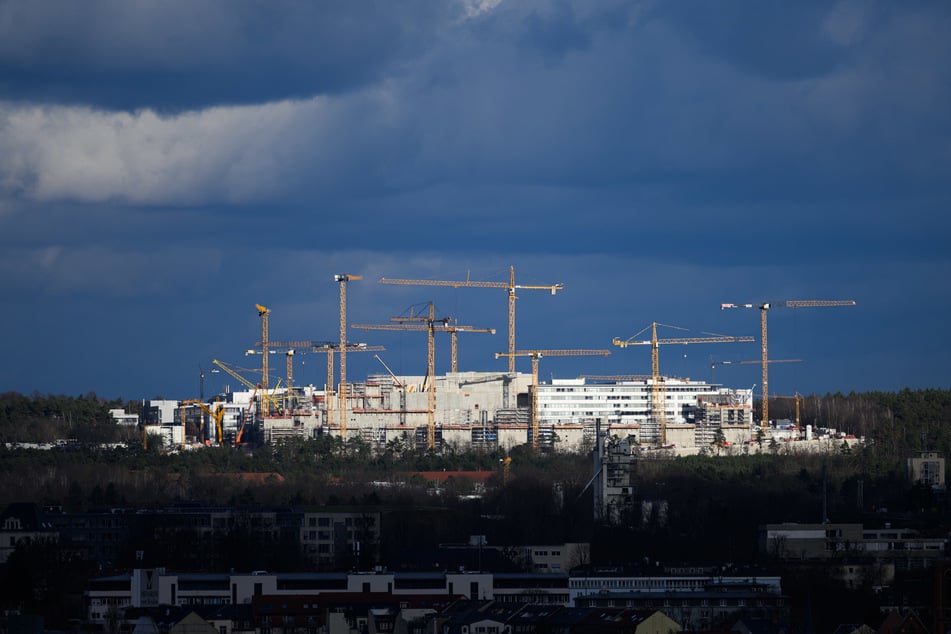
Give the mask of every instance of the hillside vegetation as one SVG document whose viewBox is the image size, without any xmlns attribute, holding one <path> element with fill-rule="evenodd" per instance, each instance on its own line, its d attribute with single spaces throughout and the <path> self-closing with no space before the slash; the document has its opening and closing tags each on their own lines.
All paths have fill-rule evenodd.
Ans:
<svg viewBox="0 0 951 634">
<path fill-rule="evenodd" d="M 219 446 L 170 455 L 142 447 L 139 432 L 114 425 L 107 410 L 124 405 L 119 401 L 105 401 L 91 394 L 76 397 L 0 394 L 0 473 L 7 484 L 0 492 L 0 505 L 23 500 L 78 509 L 115 505 L 157 505 L 185 499 L 225 504 L 243 502 L 320 505 L 335 500 L 357 500 L 383 493 L 367 483 L 401 477 L 393 475 L 434 470 L 488 470 L 497 473 L 489 485 L 501 485 L 501 451 L 485 454 L 448 447 L 439 454 L 415 451 L 401 443 L 391 442 L 382 454 L 375 454 L 360 439 L 318 438 L 247 450 Z M 690 530 L 702 531 L 717 513 L 731 512 L 727 498 L 739 497 L 769 521 L 819 516 L 816 499 L 821 472 L 825 471 L 827 504 L 830 513 L 856 512 L 860 503 L 867 509 L 922 507 L 923 500 L 908 494 L 904 461 L 920 449 L 951 453 L 951 390 L 905 390 L 898 392 L 803 397 L 801 422 L 831 427 L 868 439 L 866 446 L 834 456 L 748 456 L 640 461 L 638 476 L 638 493 L 645 498 L 704 492 L 697 506 L 710 506 L 710 512 Z M 579 497 L 592 475 L 591 455 L 533 456 L 525 446 L 513 449 L 510 488 L 534 481 L 546 489 L 557 481 L 565 501 Z M 55 451 L 8 449 L 7 442 L 47 442 L 67 437 L 78 441 Z M 790 401 L 778 400 L 769 405 L 775 417 L 794 417 Z M 472 483 L 461 479 L 449 482 L 450 493 L 471 493 Z M 221 474 L 252 473 L 275 474 L 252 481 Z M 100 449 L 97 443 L 127 441 L 125 448 Z"/>
</svg>

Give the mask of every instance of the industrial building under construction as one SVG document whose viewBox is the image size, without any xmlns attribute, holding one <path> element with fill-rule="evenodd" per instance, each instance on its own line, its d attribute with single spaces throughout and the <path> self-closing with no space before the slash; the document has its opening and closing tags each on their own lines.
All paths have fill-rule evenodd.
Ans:
<svg viewBox="0 0 951 634">
<path fill-rule="evenodd" d="M 316 438 L 326 434 L 346 440 L 358 438 L 380 451 L 391 443 L 431 450 L 453 447 L 491 451 L 528 443 L 536 451 L 583 451 L 593 447 L 598 433 L 646 449 L 678 449 L 680 453 L 761 441 L 769 422 L 766 408 L 768 363 L 779 361 L 767 359 L 765 314 L 770 304 L 759 305 L 762 317 L 763 419 L 758 426 L 753 423 L 753 389 L 727 389 L 718 384 L 664 376 L 659 371 L 658 352 L 660 345 L 753 342 L 755 338 L 730 336 L 659 338 L 656 321 L 629 339 L 613 339 L 615 347 L 650 346 L 653 372 L 644 376 L 604 376 L 540 382 L 537 364 L 542 357 L 608 355 L 608 350 L 517 350 L 515 346 L 515 290 L 545 290 L 554 295 L 563 285 L 517 285 L 513 266 L 506 281 L 379 279 L 381 284 L 505 289 L 508 312 L 508 347 L 495 357 L 508 357 L 508 372 L 459 372 L 456 337 L 459 332 L 496 332 L 492 329 L 463 326 L 448 318 L 437 318 L 431 301 L 427 310 L 413 311 L 382 324 L 348 324 L 347 319 L 347 287 L 363 276 L 346 274 L 333 276 L 340 289 L 339 341 L 277 341 L 269 338 L 270 309 L 257 303 L 262 337 L 245 353 L 261 357 L 260 381 L 251 381 L 217 359 L 214 364 L 244 385 L 246 391 L 229 391 L 212 401 L 150 402 L 144 410 L 144 425 L 161 425 L 169 445 L 271 443 L 290 438 Z M 347 353 L 382 351 L 382 347 L 351 343 L 347 329 L 413 331 L 427 333 L 427 373 L 423 376 L 398 376 L 377 356 L 385 371 L 351 383 L 347 377 Z M 323 387 L 293 385 L 294 353 L 327 353 L 327 381 Z M 441 377 L 435 374 L 434 333 L 451 333 L 452 370 Z M 286 359 L 286 384 L 270 383 L 269 356 L 282 352 Z M 785 301 L 787 307 L 855 305 L 853 301 Z M 515 357 L 531 357 L 532 374 L 515 372 Z M 339 382 L 335 376 L 335 358 L 339 364 Z M 651 338 L 636 338 L 649 329 Z"/>
<path fill-rule="evenodd" d="M 752 438 L 752 390 L 735 390 L 687 379 L 664 378 L 666 410 L 660 418 L 652 408 L 653 378 L 649 376 L 556 379 L 533 386 L 533 375 L 520 373 L 457 372 L 435 377 L 431 383 L 423 376 L 370 375 L 365 381 L 350 383 L 345 411 L 334 396 L 311 386 L 271 389 L 270 398 L 258 398 L 253 390 L 230 392 L 208 407 L 189 402 L 169 404 L 171 422 L 182 424 L 181 436 L 169 438 L 174 444 L 206 441 L 232 443 L 271 443 L 290 438 L 313 438 L 328 434 L 346 439 L 359 438 L 380 451 L 392 442 L 437 450 L 446 446 L 489 451 L 527 444 L 545 451 L 585 451 L 593 447 L 596 428 L 606 435 L 625 439 L 646 447 L 705 447 L 719 440 L 736 445 Z M 185 424 L 198 431 L 198 438 L 185 438 Z M 152 404 L 151 422 L 158 423 L 157 404 Z M 433 440 L 430 445 L 430 420 Z"/>
</svg>

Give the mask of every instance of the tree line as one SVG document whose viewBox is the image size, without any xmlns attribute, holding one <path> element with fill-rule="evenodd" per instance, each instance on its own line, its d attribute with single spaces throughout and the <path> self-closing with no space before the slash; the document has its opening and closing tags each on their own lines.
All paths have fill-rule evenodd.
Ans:
<svg viewBox="0 0 951 634">
<path fill-rule="evenodd" d="M 527 446 L 516 447 L 507 455 L 502 449 L 482 453 L 448 445 L 437 452 L 416 450 L 411 438 L 391 440 L 382 451 L 375 451 L 362 439 L 325 436 L 244 450 L 224 446 L 172 454 L 141 447 L 140 432 L 114 424 L 108 410 L 137 404 L 99 398 L 92 394 L 71 396 L 0 394 L 0 472 L 8 484 L 0 494 L 0 504 L 26 500 L 83 507 L 103 505 L 164 503 L 176 499 L 205 499 L 215 503 L 227 503 L 256 494 L 254 489 L 269 489 L 267 499 L 318 504 L 350 486 L 358 498 L 368 482 L 390 479 L 396 472 L 490 470 L 501 485 L 504 457 L 513 458 L 513 474 L 550 481 L 556 478 L 565 486 L 583 487 L 591 478 L 591 455 L 534 455 Z M 895 393 L 876 392 L 803 397 L 800 406 L 801 423 L 831 427 L 867 439 L 868 443 L 853 449 L 843 448 L 841 456 L 829 464 L 828 478 L 838 478 L 836 486 L 856 487 L 861 479 L 865 497 L 871 501 L 877 482 L 904 482 L 905 460 L 923 449 L 951 456 L 951 390 L 905 390 Z M 733 477 L 734 472 L 766 482 L 781 472 L 795 476 L 803 469 L 815 472 L 815 459 L 804 457 L 747 457 L 641 462 L 643 485 L 649 491 L 653 481 L 674 481 L 674 474 L 703 479 Z M 48 442 L 66 437 L 77 441 L 58 451 L 32 451 L 7 447 L 12 442 Z M 220 477 L 220 473 L 277 473 L 281 480 L 250 487 L 241 479 Z M 778 418 L 795 416 L 794 403 L 786 399 L 770 402 L 770 411 Z M 472 484 L 461 480 L 450 485 L 460 494 L 467 493 Z M 106 450 L 100 444 L 126 440 L 126 447 Z M 672 469 L 671 475 L 653 473 Z"/>
</svg>

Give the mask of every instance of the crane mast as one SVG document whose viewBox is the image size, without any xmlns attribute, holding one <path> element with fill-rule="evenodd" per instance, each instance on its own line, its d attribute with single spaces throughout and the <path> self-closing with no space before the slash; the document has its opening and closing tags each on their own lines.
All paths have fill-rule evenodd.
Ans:
<svg viewBox="0 0 951 634">
<path fill-rule="evenodd" d="M 733 309 L 746 309 L 759 308 L 760 312 L 761 332 L 761 369 L 762 403 L 761 428 L 767 430 L 769 423 L 769 408 L 768 345 L 767 312 L 773 307 L 799 308 L 806 307 L 843 307 L 856 305 L 855 300 L 785 300 L 778 302 L 766 302 L 758 305 L 751 303 L 736 304 L 732 303 L 721 303 L 720 310 Z"/>
<path fill-rule="evenodd" d="M 341 438 L 346 441 L 347 429 L 347 400 L 346 367 L 347 337 L 347 285 L 349 281 L 362 279 L 361 275 L 339 274 L 334 277 L 339 286 L 339 308 L 340 312 L 339 331 L 340 378 L 339 403 L 339 426 Z"/>
<path fill-rule="evenodd" d="M 532 445 L 532 451 L 537 452 L 538 448 L 539 426 L 538 403 L 538 373 L 539 359 L 544 356 L 558 357 L 575 356 L 610 356 L 610 350 L 525 350 L 512 353 L 496 353 L 494 357 L 508 356 L 512 359 L 516 356 L 530 356 L 532 360 L 532 390 L 531 413 Z"/>
<path fill-rule="evenodd" d="M 269 316 L 270 312 L 267 308 L 260 304 L 256 304 L 256 308 L 261 319 L 262 327 L 262 371 L 261 388 L 263 394 L 269 394 L 268 374 L 269 374 L 268 360 L 269 352 L 268 338 L 269 326 Z M 266 416 L 270 413 L 268 404 L 262 403 L 263 415 Z"/>
<path fill-rule="evenodd" d="M 450 372 L 454 373 L 458 373 L 458 333 L 464 332 L 496 334 L 496 329 L 477 328 L 455 324 L 450 325 L 446 325 L 439 330 L 450 332 L 451 352 Z"/>
</svg>

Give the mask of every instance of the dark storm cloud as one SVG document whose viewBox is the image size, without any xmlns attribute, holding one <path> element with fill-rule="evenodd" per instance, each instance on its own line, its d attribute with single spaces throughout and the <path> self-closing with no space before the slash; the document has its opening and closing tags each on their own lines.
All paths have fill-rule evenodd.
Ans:
<svg viewBox="0 0 951 634">
<path fill-rule="evenodd" d="M 150 108 L 179 109 L 226 103 L 249 103 L 342 92 L 376 81 L 428 45 L 437 26 L 450 16 L 451 6 L 424 2 L 302 2 L 290 0 L 262 3 L 250 0 L 196 2 L 184 1 L 130 3 L 123 0 L 96 0 L 85 2 L 11 0 L 0 5 L 0 91 L 6 99 L 82 104 L 124 109 Z"/>
<path fill-rule="evenodd" d="M 844 44 L 834 41 L 823 28 L 823 22 L 835 8 L 835 3 L 814 1 L 789 3 L 778 0 L 749 1 L 728 0 L 723 2 L 661 3 L 654 8 L 654 14 L 683 32 L 703 55 L 719 58 L 768 79 L 791 80 L 822 76 L 832 72 L 842 61 L 847 52 Z"/>
<path fill-rule="evenodd" d="M 75 342 L 102 332 L 120 333 L 109 356 L 118 360 L 147 333 L 155 371 L 130 383 L 122 361 L 96 385 L 64 371 L 57 381 L 107 393 L 177 392 L 151 383 L 185 381 L 175 364 L 187 358 L 189 387 L 196 360 L 242 353 L 259 333 L 255 301 L 274 309 L 274 337 L 334 339 L 338 323 L 336 272 L 365 275 L 350 291 L 353 322 L 383 322 L 409 305 L 434 299 L 444 312 L 476 326 L 505 330 L 505 293 L 381 287 L 378 277 L 505 279 L 514 264 L 521 283 L 566 283 L 558 298 L 524 295 L 519 301 L 519 346 L 600 348 L 655 321 L 734 334 L 756 332 L 757 314 L 721 314 L 720 302 L 853 297 L 869 317 L 840 340 L 860 362 L 823 363 L 844 323 L 831 315 L 822 349 L 784 349 L 783 316 L 776 312 L 776 354 L 810 358 L 812 372 L 799 391 L 893 385 L 884 360 L 919 355 L 928 369 L 906 374 L 913 384 L 948 375 L 928 356 L 934 321 L 922 325 L 907 350 L 891 342 L 910 298 L 942 315 L 949 300 L 930 279 L 947 277 L 951 86 L 949 9 L 937 4 L 831 3 L 759 4 L 533 0 L 464 0 L 442 3 L 144 2 L 36 3 L 0 2 L 0 287 L 13 309 L 0 314 L 5 332 L 27 331 L 41 314 L 44 328 L 63 333 L 62 366 L 95 364 Z M 24 339 L 0 381 L 30 392 L 29 377 L 43 373 Z M 505 346 L 500 335 L 465 341 L 479 369 L 493 369 L 491 353 Z M 615 350 L 602 374 L 646 370 L 650 357 Z M 404 370 L 420 369 L 425 356 L 413 347 Z M 380 371 L 372 358 L 355 373 Z M 566 377 L 572 368 L 551 364 L 550 371 Z"/>
</svg>

